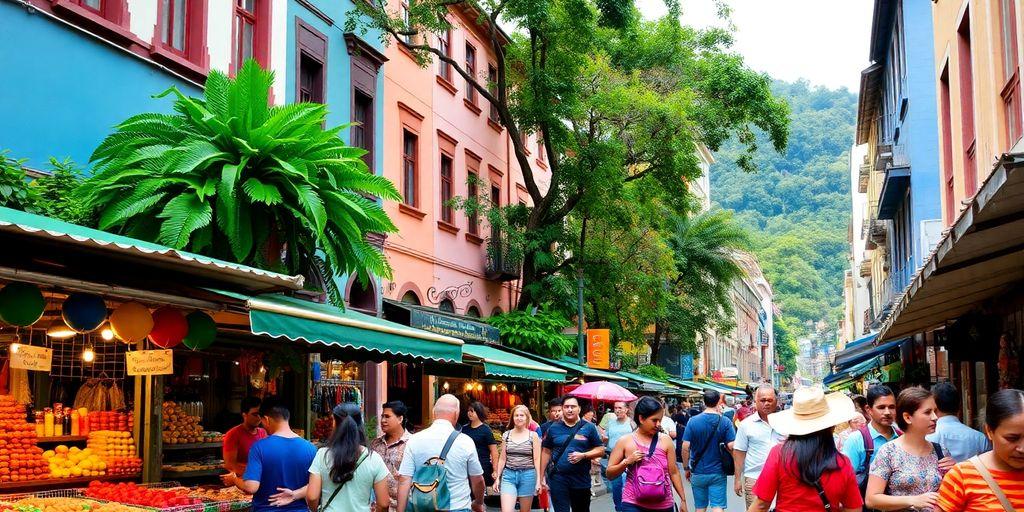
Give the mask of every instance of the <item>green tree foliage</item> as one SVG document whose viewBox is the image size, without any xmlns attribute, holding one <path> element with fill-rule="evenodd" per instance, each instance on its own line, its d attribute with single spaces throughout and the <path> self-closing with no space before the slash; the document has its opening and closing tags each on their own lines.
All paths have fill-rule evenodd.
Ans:
<svg viewBox="0 0 1024 512">
<path fill-rule="evenodd" d="M 772 86 L 773 93 L 789 102 L 792 109 L 790 143 L 783 154 L 764 149 L 757 152 L 755 159 L 760 169 L 757 173 L 748 173 L 735 161 L 745 155 L 746 145 L 737 140 L 731 140 L 723 146 L 711 171 L 712 199 L 724 208 L 735 210 L 737 220 L 754 234 L 753 249 L 774 289 L 775 297 L 796 338 L 807 321 L 827 320 L 834 323 L 842 300 L 843 273 L 847 263 L 847 233 L 849 218 L 849 156 L 856 116 L 856 97 L 845 89 L 833 90 L 812 87 L 804 82 L 775 82 Z M 762 148 L 770 139 L 769 135 L 755 131 L 755 144 Z"/>
<path fill-rule="evenodd" d="M 251 60 L 246 62 L 233 80 L 217 70 L 210 72 L 202 99 L 187 97 L 173 87 L 159 96 L 174 95 L 174 115 L 144 113 L 125 120 L 92 154 L 96 174 L 83 185 L 81 196 L 87 205 L 101 210 L 99 228 L 117 230 L 131 236 L 243 263 L 292 273 L 321 274 L 336 305 L 342 303 L 331 278 L 356 273 L 366 281 L 370 273 L 389 278 L 391 269 L 381 253 L 364 239 L 369 232 L 388 233 L 397 230 L 376 199 L 399 200 L 399 194 L 391 182 L 370 172 L 362 159 L 363 150 L 345 145 L 339 135 L 347 126 L 324 129 L 327 108 L 322 104 L 303 103 L 268 107 L 268 92 L 274 77 Z"/>
<path fill-rule="evenodd" d="M 432 60 L 442 60 L 486 102 L 494 106 L 500 123 L 506 128 L 532 204 L 521 224 L 523 255 L 521 310 L 544 301 L 537 296 L 570 267 L 568 247 L 578 247 L 583 219 L 594 205 L 620 201 L 626 182 L 653 184 L 675 211 L 683 212 L 687 194 L 685 181 L 701 174 L 695 152 L 698 142 L 716 151 L 733 134 L 741 144 L 737 159 L 748 168 L 755 141 L 750 131 L 756 127 L 767 133 L 767 145 L 782 150 L 788 138 L 787 106 L 771 94 L 768 78 L 745 67 L 741 58 L 730 51 L 731 36 L 721 29 L 697 30 L 679 24 L 679 5 L 672 1 L 667 15 L 656 21 L 644 21 L 630 1 L 560 0 L 537 2 L 530 0 L 426 0 L 410 3 L 407 17 L 388 9 L 384 3 L 358 2 L 359 15 L 349 16 L 347 30 L 381 28 L 385 42 L 402 45 L 425 65 Z M 450 28 L 449 9 L 473 11 L 495 59 L 496 77 L 491 83 L 485 74 L 474 75 L 459 61 L 437 48 L 437 35 Z M 550 172 L 549 186 L 544 187 L 532 170 L 532 159 L 519 136 L 530 133 L 539 135 Z M 511 35 L 501 32 L 496 23 L 498 19 Z"/>
<path fill-rule="evenodd" d="M 31 212 L 35 211 L 38 196 L 37 191 L 31 187 L 24 167 L 25 159 L 17 159 L 10 157 L 7 150 L 2 150 L 0 154 L 0 206 Z"/>
<path fill-rule="evenodd" d="M 648 365 L 643 365 L 636 369 L 637 373 L 663 382 L 667 382 L 672 377 L 663 367 L 652 364 L 646 364 Z"/>
<path fill-rule="evenodd" d="M 795 337 L 793 333 L 794 329 L 790 326 L 786 318 L 776 318 L 773 324 L 776 358 L 783 367 L 781 374 L 787 379 L 791 378 L 797 369 L 797 359 L 798 349 Z"/>
<path fill-rule="evenodd" d="M 487 322 L 499 329 L 503 343 L 508 346 L 536 354 L 558 359 L 574 349 L 575 343 L 574 339 L 563 334 L 563 330 L 570 326 L 570 322 L 565 316 L 558 312 L 547 308 L 541 308 L 536 311 L 513 311 L 490 317 Z"/>
<path fill-rule="evenodd" d="M 79 225 L 94 226 L 96 221 L 96 212 L 82 202 L 75 199 L 75 193 L 84 181 L 83 173 L 75 163 L 69 159 L 61 160 L 52 157 L 49 162 L 50 170 L 49 174 L 35 179 L 32 183 L 32 187 L 37 191 L 36 213 Z"/>
</svg>

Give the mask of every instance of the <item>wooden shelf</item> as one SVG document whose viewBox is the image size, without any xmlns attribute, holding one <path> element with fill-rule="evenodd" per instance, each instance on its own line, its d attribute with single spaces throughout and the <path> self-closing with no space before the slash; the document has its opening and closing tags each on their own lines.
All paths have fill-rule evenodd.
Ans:
<svg viewBox="0 0 1024 512">
<path fill-rule="evenodd" d="M 0 490 L 15 490 L 19 491 L 38 490 L 61 488 L 86 487 L 88 483 L 95 480 L 102 481 L 121 481 L 134 480 L 140 478 L 142 474 L 133 474 L 129 475 L 109 475 L 55 479 L 20 481 L 18 482 L 6 482 L 0 483 Z"/>
<path fill-rule="evenodd" d="M 88 440 L 88 436 L 55 436 L 51 437 L 37 437 L 37 444 L 61 443 L 65 442 L 70 443 L 86 441 Z"/>
<path fill-rule="evenodd" d="M 217 476 L 227 473 L 227 470 L 222 468 L 187 471 L 182 471 L 162 470 L 162 478 L 165 479 L 196 478 L 198 477 Z"/>
<path fill-rule="evenodd" d="M 212 443 L 201 443 L 179 444 L 163 444 L 163 450 L 166 451 L 180 450 L 201 449 L 221 448 L 223 444 L 222 442 L 214 442 Z"/>
</svg>

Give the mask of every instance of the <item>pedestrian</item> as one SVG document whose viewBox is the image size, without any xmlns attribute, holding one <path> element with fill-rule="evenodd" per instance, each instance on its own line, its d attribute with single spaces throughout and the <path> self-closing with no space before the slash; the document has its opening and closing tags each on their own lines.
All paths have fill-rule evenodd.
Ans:
<svg viewBox="0 0 1024 512">
<path fill-rule="evenodd" d="M 550 497 L 555 512 L 580 512 L 589 511 L 591 497 L 590 486 L 590 471 L 591 461 L 601 457 L 605 450 L 596 426 L 583 420 L 579 415 L 580 408 L 578 399 L 572 396 L 564 396 L 561 403 L 562 418 L 548 427 L 545 431 L 542 444 L 543 451 L 541 465 L 545 472 L 541 476 L 542 486 L 550 491 Z"/>
<path fill-rule="evenodd" d="M 625 436 L 631 434 L 636 427 L 634 420 L 628 417 L 629 411 L 627 403 L 623 401 L 616 401 L 613 406 L 614 418 L 609 422 L 606 430 L 607 434 L 606 445 L 606 453 L 610 454 L 619 440 Z M 614 508 L 615 512 L 622 512 L 621 505 L 623 486 L 623 477 L 614 478 L 610 478 L 606 474 L 605 479 L 612 495 Z M 603 461 L 606 472 L 609 461 L 606 457 Z"/>
<path fill-rule="evenodd" d="M 736 412 L 736 416 L 737 422 L 741 422 L 750 416 L 754 414 L 755 410 L 751 406 L 751 401 L 748 399 L 744 399 L 739 407 Z"/>
<path fill-rule="evenodd" d="M 234 475 L 240 477 L 244 474 L 251 446 L 256 442 L 267 437 L 267 432 L 261 426 L 261 418 L 259 412 L 261 401 L 256 397 L 248 396 L 241 400 L 240 407 L 242 423 L 228 430 L 223 439 L 222 454 L 224 468 Z M 220 478 L 229 486 L 228 475 L 224 475 Z"/>
<path fill-rule="evenodd" d="M 928 436 L 929 441 L 939 443 L 956 462 L 963 462 L 974 456 L 990 450 L 991 444 L 984 434 L 961 423 L 957 416 L 960 406 L 960 395 L 957 389 L 952 383 L 944 382 L 932 386 L 932 393 L 935 399 L 938 418 L 935 433 Z"/>
<path fill-rule="evenodd" d="M 850 435 L 843 444 L 842 451 L 850 460 L 855 470 L 863 498 L 866 491 L 871 460 L 880 448 L 897 437 L 901 433 L 892 426 L 895 420 L 896 400 L 891 389 L 883 385 L 874 385 L 868 388 L 866 399 L 870 422 L 859 431 L 860 435 Z"/>
<path fill-rule="evenodd" d="M 269 433 L 268 437 L 254 443 L 250 449 L 246 470 L 241 478 L 231 474 L 226 482 L 253 496 L 252 501 L 252 512 L 289 511 L 307 511 L 306 504 L 301 501 L 305 494 L 305 487 L 309 479 L 309 470 L 317 450 L 315 446 L 293 432 L 289 424 L 290 412 L 285 404 L 276 397 L 268 397 L 262 401 L 259 411 L 262 423 Z"/>
<path fill-rule="evenodd" d="M 469 405 L 466 412 L 469 421 L 462 429 L 462 433 L 470 437 L 475 445 L 480 464 L 484 472 L 483 476 L 487 487 L 493 486 L 496 480 L 496 473 L 494 465 L 498 457 L 497 441 L 490 426 L 485 423 L 488 416 L 488 412 L 485 406 L 479 401 L 472 401 Z"/>
<path fill-rule="evenodd" d="M 610 478 L 625 478 L 620 506 L 621 512 L 672 512 L 675 508 L 672 492 L 673 487 L 681 502 L 680 509 L 687 510 L 685 494 L 681 477 L 676 462 L 672 439 L 659 431 L 665 409 L 662 403 L 651 397 L 641 397 L 635 406 L 634 417 L 638 429 L 631 435 L 621 437 L 615 444 L 609 459 L 608 474 Z"/>
<path fill-rule="evenodd" d="M 852 435 L 860 435 L 860 430 L 867 425 L 867 421 L 863 415 L 858 412 L 847 424 L 846 428 L 834 435 L 838 450 L 842 450 L 847 439 Z"/>
<path fill-rule="evenodd" d="M 703 413 L 691 418 L 684 431 L 684 440 L 682 450 L 682 460 L 687 480 L 691 482 L 694 504 L 697 512 L 702 512 L 709 507 L 716 512 L 723 512 L 727 506 L 726 486 L 727 480 L 723 467 L 720 445 L 725 444 L 731 451 L 736 433 L 730 420 L 724 419 L 719 407 L 723 402 L 721 396 L 716 390 L 704 390 L 703 399 L 705 407 Z M 693 465 L 688 465 L 692 453 Z"/>
<path fill-rule="evenodd" d="M 521 511 L 529 511 L 535 495 L 540 492 L 541 444 L 540 438 L 528 428 L 532 419 L 528 408 L 523 405 L 516 405 L 511 412 L 512 427 L 502 435 L 503 442 L 499 454 L 496 470 L 497 477 L 492 489 L 500 494 L 501 512 L 514 512 L 517 500 Z"/>
<path fill-rule="evenodd" d="M 734 398 L 731 396 L 721 395 L 721 403 L 719 407 L 720 413 L 730 422 L 735 424 L 735 415 L 736 411 L 733 407 L 734 402 Z"/>
<path fill-rule="evenodd" d="M 460 406 L 459 399 L 449 393 L 438 398 L 433 407 L 433 421 L 430 427 L 412 435 L 406 445 L 399 471 L 398 511 L 406 511 L 413 484 L 412 478 L 417 468 L 437 461 L 446 445 L 450 440 L 450 448 L 446 455 L 443 466 L 447 474 L 447 488 L 450 499 L 450 510 L 464 512 L 470 511 L 483 512 L 484 484 L 483 471 L 478 458 L 475 444 L 466 434 L 456 433 L 455 427 L 458 421 Z"/>
<path fill-rule="evenodd" d="M 1003 389 L 989 396 L 985 416 L 985 434 L 992 441 L 993 449 L 952 467 L 943 480 L 939 490 L 938 508 L 944 512 L 985 511 L 1024 511 L 1024 391 L 1013 389 Z"/>
<path fill-rule="evenodd" d="M 917 510 L 927 512 L 934 510 L 938 496 L 937 492 L 943 476 L 955 463 L 952 458 L 944 456 L 942 447 L 928 441 L 925 436 L 934 432 L 937 418 L 935 411 L 935 401 L 930 392 L 921 387 L 912 387 L 902 390 L 897 399 L 896 423 L 903 431 L 903 435 L 879 448 L 872 462 L 865 500 L 867 506 L 873 509 L 885 511 Z"/>
<path fill-rule="evenodd" d="M 768 415 L 769 425 L 786 437 L 786 441 L 772 448 L 753 490 L 755 498 L 747 512 L 767 512 L 775 500 L 775 510 L 789 512 L 819 512 L 823 510 L 859 512 L 863 504 L 851 461 L 836 449 L 832 436 L 834 426 L 848 421 L 856 412 L 852 401 L 841 393 L 824 394 L 820 387 L 802 387 L 793 392 L 791 408 Z"/>
<path fill-rule="evenodd" d="M 768 422 L 768 416 L 777 410 L 777 393 L 773 387 L 766 384 L 759 387 L 755 392 L 755 411 L 742 421 L 737 429 L 733 452 L 735 469 L 734 486 L 735 494 L 744 498 L 747 508 L 753 503 L 754 498 L 753 487 L 762 470 L 771 448 L 784 440 L 784 436 L 775 430 Z"/>
<path fill-rule="evenodd" d="M 869 421 L 870 416 L 868 410 L 867 399 L 863 395 L 857 394 L 853 394 L 851 398 L 855 404 L 856 408 L 865 418 L 865 422 Z"/>
<path fill-rule="evenodd" d="M 383 405 L 378 424 L 382 434 L 371 442 L 370 447 L 374 452 L 380 455 L 389 473 L 387 479 L 390 501 L 389 512 L 397 512 L 398 502 L 397 498 L 398 488 L 399 470 L 406 445 L 412 434 L 406 429 L 407 407 L 402 401 L 389 401 Z"/>
<path fill-rule="evenodd" d="M 561 404 L 562 398 L 558 397 L 548 401 L 547 421 L 541 424 L 537 432 L 543 439 L 548 426 L 560 420 L 562 416 L 562 406 Z"/>
<path fill-rule="evenodd" d="M 671 417 L 677 426 L 677 431 L 681 431 L 681 427 L 685 427 L 686 424 L 689 418 L 688 412 L 687 412 L 690 407 L 690 403 L 685 400 L 675 407 L 675 413 Z"/>
<path fill-rule="evenodd" d="M 333 409 L 334 430 L 325 447 L 319 449 L 308 470 L 309 478 L 305 491 L 305 500 L 309 511 L 334 512 L 365 510 L 373 497 L 376 512 L 385 512 L 389 510 L 390 500 L 387 481 L 389 472 L 381 456 L 366 446 L 367 440 L 360 407 L 353 403 L 342 403 Z"/>
<path fill-rule="evenodd" d="M 665 414 L 662 419 L 660 424 L 661 432 L 665 434 L 670 436 L 670 439 L 675 440 L 677 436 L 677 426 L 675 422 L 669 415 Z"/>
</svg>

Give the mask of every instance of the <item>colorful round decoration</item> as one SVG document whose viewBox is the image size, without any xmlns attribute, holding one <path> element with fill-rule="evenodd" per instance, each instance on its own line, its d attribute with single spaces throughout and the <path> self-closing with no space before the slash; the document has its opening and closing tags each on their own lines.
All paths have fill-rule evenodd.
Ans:
<svg viewBox="0 0 1024 512">
<path fill-rule="evenodd" d="M 73 293 L 66 298 L 62 306 L 62 318 L 67 326 L 80 333 L 90 332 L 100 327 L 107 318 L 107 307 L 102 297 L 93 294 L 81 293 Z"/>
<path fill-rule="evenodd" d="M 194 311 L 186 316 L 188 327 L 188 333 L 182 341 L 185 346 L 193 350 L 201 350 L 207 348 L 212 345 L 215 339 L 217 330 L 216 323 L 212 317 L 204 312 L 200 311 Z"/>
<path fill-rule="evenodd" d="M 154 323 L 152 331 L 149 334 L 149 340 L 158 346 L 166 349 L 171 348 L 181 343 L 182 339 L 188 334 L 189 325 L 183 314 L 176 308 L 166 306 L 157 309 L 152 314 Z"/>
<path fill-rule="evenodd" d="M 40 319 L 45 309 L 45 300 L 40 290 L 36 285 L 22 282 L 12 282 L 0 289 L 0 319 L 11 325 L 23 327 L 30 326 Z"/>
<path fill-rule="evenodd" d="M 138 302 L 126 302 L 117 307 L 110 316 L 109 324 L 116 337 L 126 343 L 133 343 L 145 339 L 150 333 L 154 326 L 154 319 L 148 308 Z"/>
</svg>

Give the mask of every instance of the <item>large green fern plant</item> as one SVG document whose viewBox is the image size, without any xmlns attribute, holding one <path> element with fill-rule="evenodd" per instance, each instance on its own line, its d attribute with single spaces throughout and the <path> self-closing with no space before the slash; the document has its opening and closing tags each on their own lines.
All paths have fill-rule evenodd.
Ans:
<svg viewBox="0 0 1024 512">
<path fill-rule="evenodd" d="M 325 282 L 334 291 L 331 277 L 356 273 L 365 280 L 371 273 L 388 278 L 392 272 L 381 252 L 366 241 L 367 233 L 389 233 L 397 230 L 376 199 L 395 200 L 401 199 L 394 185 L 384 177 L 374 175 L 361 158 L 365 150 L 347 146 L 338 135 L 349 126 L 325 129 L 326 106 L 310 102 L 268 107 L 268 92 L 274 76 L 249 60 L 233 79 L 215 70 L 208 75 L 203 99 L 187 97 L 174 87 L 156 97 L 174 96 L 174 114 L 142 113 L 126 120 L 92 153 L 96 173 L 79 190 L 85 204 L 100 210 L 99 227 L 177 248 L 289 273 L 313 275 L 328 270 Z"/>
</svg>

